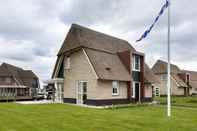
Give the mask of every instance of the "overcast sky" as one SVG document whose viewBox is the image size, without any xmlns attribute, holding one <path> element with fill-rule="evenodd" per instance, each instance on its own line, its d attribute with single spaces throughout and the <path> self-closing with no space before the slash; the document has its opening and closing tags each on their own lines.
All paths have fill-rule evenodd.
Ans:
<svg viewBox="0 0 197 131">
<path fill-rule="evenodd" d="M 161 59 L 166 60 L 167 56 L 167 12 L 165 12 L 158 22 L 149 36 L 141 42 L 135 44 L 135 40 L 139 38 L 146 28 L 148 28 L 158 13 L 161 7 L 165 2 L 165 0 L 60 0 L 0 0 L 0 63 L 5 62 L 19 66 L 25 69 L 31 69 L 39 76 L 42 81 L 50 78 L 56 59 L 56 55 L 72 23 L 76 23 L 93 29 L 105 33 L 127 40 L 133 46 L 139 51 L 146 53 L 146 61 L 151 67 L 157 59 Z M 176 64 L 182 69 L 195 70 L 197 71 L 197 38 L 196 40 L 197 32 L 197 7 L 196 9 L 197 1 L 195 0 L 172 0 L 172 5 L 171 10 L 172 22 L 171 26 L 172 32 L 172 62 Z"/>
</svg>

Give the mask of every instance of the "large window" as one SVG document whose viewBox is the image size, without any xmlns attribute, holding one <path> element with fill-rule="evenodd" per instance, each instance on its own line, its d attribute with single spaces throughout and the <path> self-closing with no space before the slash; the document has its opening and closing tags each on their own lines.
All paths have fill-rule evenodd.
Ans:
<svg viewBox="0 0 197 131">
<path fill-rule="evenodd" d="M 136 71 L 140 71 L 140 56 L 134 55 L 133 58 L 133 70 Z"/>
<path fill-rule="evenodd" d="M 119 81 L 112 81 L 112 95 L 119 95 Z"/>
<path fill-rule="evenodd" d="M 167 74 L 163 74 L 161 77 L 162 82 L 163 81 L 167 81 Z"/>
</svg>

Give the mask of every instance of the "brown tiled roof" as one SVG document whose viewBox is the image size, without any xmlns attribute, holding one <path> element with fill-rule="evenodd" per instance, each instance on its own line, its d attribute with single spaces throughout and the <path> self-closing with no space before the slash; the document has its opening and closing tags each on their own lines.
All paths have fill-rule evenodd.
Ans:
<svg viewBox="0 0 197 131">
<path fill-rule="evenodd" d="M 38 79 L 38 77 L 30 70 L 24 70 L 21 68 L 5 63 L 3 63 L 0 67 L 0 76 L 9 76 L 13 77 L 16 82 L 18 85 L 22 85 L 30 87 L 32 86 L 32 80 L 34 79 Z"/>
<path fill-rule="evenodd" d="M 78 47 L 86 47 L 104 51 L 112 53 L 115 53 L 123 51 L 130 49 L 134 50 L 134 49 L 127 41 L 120 39 L 98 32 L 76 24 L 72 24 L 71 28 L 58 54 L 59 55 L 65 52 Z"/>
<path fill-rule="evenodd" d="M 173 73 L 172 72 L 171 76 L 175 81 L 178 86 L 181 87 L 189 87 L 187 85 L 177 74 Z"/>
<path fill-rule="evenodd" d="M 117 80 L 126 81 L 130 81 L 131 79 L 129 72 L 123 64 L 120 59 L 117 53 L 119 52 L 128 51 L 128 50 L 136 54 L 145 55 L 141 53 L 136 51 L 127 41 L 120 39 L 116 38 L 112 36 L 95 31 L 79 25 L 73 24 L 70 29 L 64 42 L 58 53 L 58 57 L 53 73 L 52 77 L 53 79 L 55 73 L 54 73 L 57 68 L 58 64 L 57 65 L 60 55 L 61 55 L 74 49 L 81 48 L 85 49 L 86 52 L 99 78 L 100 79 Z M 155 81 L 152 79 L 150 80 L 148 77 L 147 80 L 151 81 Z M 145 77 L 146 77 L 150 76 L 149 75 L 148 73 Z M 147 73 L 149 69 L 150 68 L 147 68 Z"/>
<path fill-rule="evenodd" d="M 94 50 L 92 49 L 88 49 L 86 48 L 85 50 L 97 74 L 100 79 L 111 80 L 129 81 L 131 81 L 131 76 L 128 71 L 119 58 L 117 54 L 113 54 L 101 51 Z"/>
<path fill-rule="evenodd" d="M 156 74 L 168 73 L 167 72 L 167 62 L 160 60 L 158 60 L 154 65 L 152 68 L 152 71 Z M 178 66 L 177 66 L 173 64 L 171 64 L 171 73 L 181 73 L 181 71 Z"/>
<path fill-rule="evenodd" d="M 4 66 L 0 66 L 0 76 L 11 76 L 13 75 L 9 72 L 8 71 L 6 67 Z"/>
<path fill-rule="evenodd" d="M 184 70 L 182 72 L 191 74 L 190 75 L 190 84 L 193 88 L 197 88 L 197 71 L 192 71 Z"/>
<path fill-rule="evenodd" d="M 171 77 L 175 80 L 176 84 L 180 87 L 188 87 L 187 84 L 183 81 L 184 80 L 180 78 L 179 74 L 183 73 L 182 72 L 180 68 L 179 70 L 179 67 L 173 64 L 171 64 Z M 167 62 L 160 60 L 158 60 L 154 65 L 152 68 L 152 71 L 156 74 L 167 74 Z"/>
<path fill-rule="evenodd" d="M 147 64 L 145 64 L 145 70 L 144 68 L 145 72 L 145 75 L 144 73 L 145 77 L 145 83 L 159 83 L 159 81 L 157 77 L 156 75 L 155 77 L 155 75 L 152 70 L 151 70 Z"/>
</svg>

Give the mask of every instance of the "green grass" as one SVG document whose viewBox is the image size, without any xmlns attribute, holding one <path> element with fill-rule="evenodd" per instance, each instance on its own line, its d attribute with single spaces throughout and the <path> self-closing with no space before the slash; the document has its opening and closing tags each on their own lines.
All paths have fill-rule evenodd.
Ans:
<svg viewBox="0 0 197 131">
<path fill-rule="evenodd" d="M 30 105 L 22 105 L 10 103 L 11 104 L 0 104 L 0 131 L 197 131 L 197 108 L 186 108 L 174 107 L 172 110 L 172 117 L 167 119 L 166 114 L 166 107 L 162 106 L 135 106 L 127 108 L 113 109 L 93 109 L 63 104 Z"/>
<path fill-rule="evenodd" d="M 191 97 L 172 97 L 171 100 L 172 105 L 177 106 L 181 106 L 192 107 L 197 108 L 197 96 L 193 96 Z M 166 104 L 167 98 L 165 97 L 156 97 L 155 100 L 160 102 L 162 104 Z"/>
</svg>

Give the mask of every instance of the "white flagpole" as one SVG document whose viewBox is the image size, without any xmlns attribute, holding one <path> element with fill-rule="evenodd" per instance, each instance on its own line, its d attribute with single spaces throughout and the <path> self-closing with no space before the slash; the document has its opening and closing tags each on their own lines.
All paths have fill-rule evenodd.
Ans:
<svg viewBox="0 0 197 131">
<path fill-rule="evenodd" d="M 170 117 L 171 115 L 171 87 L 170 89 L 171 84 L 170 73 L 171 73 L 170 60 L 171 55 L 170 48 L 170 12 L 171 2 L 172 1 L 168 0 L 169 1 L 168 12 L 168 71 L 167 76 L 168 74 L 167 87 L 167 116 Z"/>
</svg>

